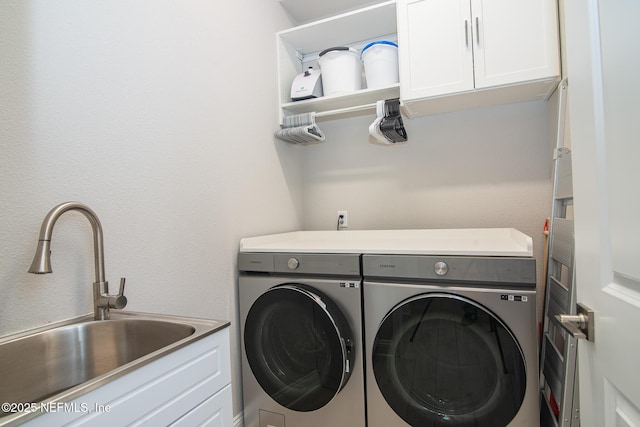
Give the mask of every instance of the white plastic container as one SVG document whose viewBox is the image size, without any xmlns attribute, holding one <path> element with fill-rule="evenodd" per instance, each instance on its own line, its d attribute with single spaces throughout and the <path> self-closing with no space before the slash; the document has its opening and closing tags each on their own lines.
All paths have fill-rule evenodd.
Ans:
<svg viewBox="0 0 640 427">
<path fill-rule="evenodd" d="M 367 88 L 376 88 L 389 86 L 399 82 L 398 61 L 398 45 L 389 41 L 376 41 L 366 45 L 363 49 L 361 54 L 366 76 Z"/>
<path fill-rule="evenodd" d="M 348 47 L 334 47 L 322 51 L 319 55 L 319 62 L 322 73 L 322 83 L 325 96 L 356 91 L 362 89 L 362 63 L 356 50 Z"/>
</svg>

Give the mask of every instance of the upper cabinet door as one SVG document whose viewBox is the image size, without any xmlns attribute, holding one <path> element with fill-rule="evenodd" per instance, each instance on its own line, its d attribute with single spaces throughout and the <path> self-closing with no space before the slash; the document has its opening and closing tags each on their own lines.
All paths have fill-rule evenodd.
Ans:
<svg viewBox="0 0 640 427">
<path fill-rule="evenodd" d="M 397 0 L 398 26 L 399 62 L 401 87 L 401 98 L 405 100 L 423 98 L 472 90 L 474 86 L 473 75 L 473 48 L 471 22 L 470 0 Z"/>
<path fill-rule="evenodd" d="M 557 6 L 555 0 L 471 0 L 471 8 L 473 27 L 473 38 L 475 81 L 475 88 L 484 88 L 547 78 L 560 75 L 558 48 L 558 31 Z"/>
</svg>

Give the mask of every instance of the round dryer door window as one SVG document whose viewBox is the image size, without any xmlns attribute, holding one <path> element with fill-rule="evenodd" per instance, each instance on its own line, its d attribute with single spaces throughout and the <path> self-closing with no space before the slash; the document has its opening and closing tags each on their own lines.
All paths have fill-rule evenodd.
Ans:
<svg viewBox="0 0 640 427">
<path fill-rule="evenodd" d="M 342 312 L 336 304 L 316 289 L 298 284 L 286 284 L 272 288 L 263 294 L 254 302 L 246 318 L 244 338 L 246 355 L 254 376 L 265 392 L 281 405 L 293 410 L 306 412 L 322 408 L 342 389 L 348 380 L 355 353 L 350 328 Z"/>
<path fill-rule="evenodd" d="M 377 333 L 373 348 L 373 368 L 378 386 L 386 401 L 399 416 L 412 426 L 463 426 L 486 427 L 506 426 L 516 415 L 523 401 L 526 385 L 525 359 L 516 340 L 505 325 L 487 309 L 471 300 L 455 295 L 434 293 L 417 296 L 398 304 L 384 319 Z"/>
</svg>

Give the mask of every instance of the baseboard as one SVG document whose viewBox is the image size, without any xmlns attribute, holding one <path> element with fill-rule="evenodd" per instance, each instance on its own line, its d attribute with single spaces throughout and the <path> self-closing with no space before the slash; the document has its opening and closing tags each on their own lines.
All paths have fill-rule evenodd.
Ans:
<svg viewBox="0 0 640 427">
<path fill-rule="evenodd" d="M 241 412 L 236 415 L 235 416 L 233 420 L 233 427 L 244 427 L 244 425 L 243 412 Z"/>
</svg>

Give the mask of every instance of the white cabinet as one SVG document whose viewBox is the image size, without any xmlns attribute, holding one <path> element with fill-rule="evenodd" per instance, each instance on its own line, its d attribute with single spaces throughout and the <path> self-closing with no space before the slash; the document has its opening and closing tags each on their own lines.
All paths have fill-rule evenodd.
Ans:
<svg viewBox="0 0 640 427">
<path fill-rule="evenodd" d="M 471 0 L 473 34 L 474 64 L 476 87 L 481 88 L 556 77 L 560 76 L 557 5 L 555 0 Z"/>
<path fill-rule="evenodd" d="M 555 0 L 398 0 L 397 8 L 401 95 L 405 111 L 409 117 L 481 106 L 546 98 L 555 88 L 560 76 L 557 5 Z"/>
<path fill-rule="evenodd" d="M 400 79 L 402 83 L 401 92 L 402 101 L 472 90 L 474 86 L 472 35 L 470 31 L 471 9 L 469 0 L 400 0 L 398 4 Z"/>
<path fill-rule="evenodd" d="M 338 46 L 346 46 L 355 48 L 359 51 L 369 42 L 379 40 L 397 40 L 396 1 L 385 1 L 385 2 L 292 28 L 277 33 L 278 81 L 280 112 L 280 123 L 284 115 L 297 114 L 315 111 L 318 117 L 345 117 L 363 110 L 375 113 L 375 102 L 379 99 L 399 98 L 399 85 L 397 84 L 382 88 L 370 89 L 365 88 L 349 94 L 333 95 L 314 99 L 292 102 L 290 96 L 291 85 L 295 77 L 311 66 L 318 69 L 318 54 L 326 48 Z"/>
<path fill-rule="evenodd" d="M 121 377 L 68 402 L 61 403 L 55 409 L 30 420 L 25 424 L 31 427 L 61 425 L 88 426 L 151 425 L 178 425 L 182 426 L 205 425 L 225 427 L 233 425 L 229 327 L 221 330 L 149 363 Z"/>
</svg>

